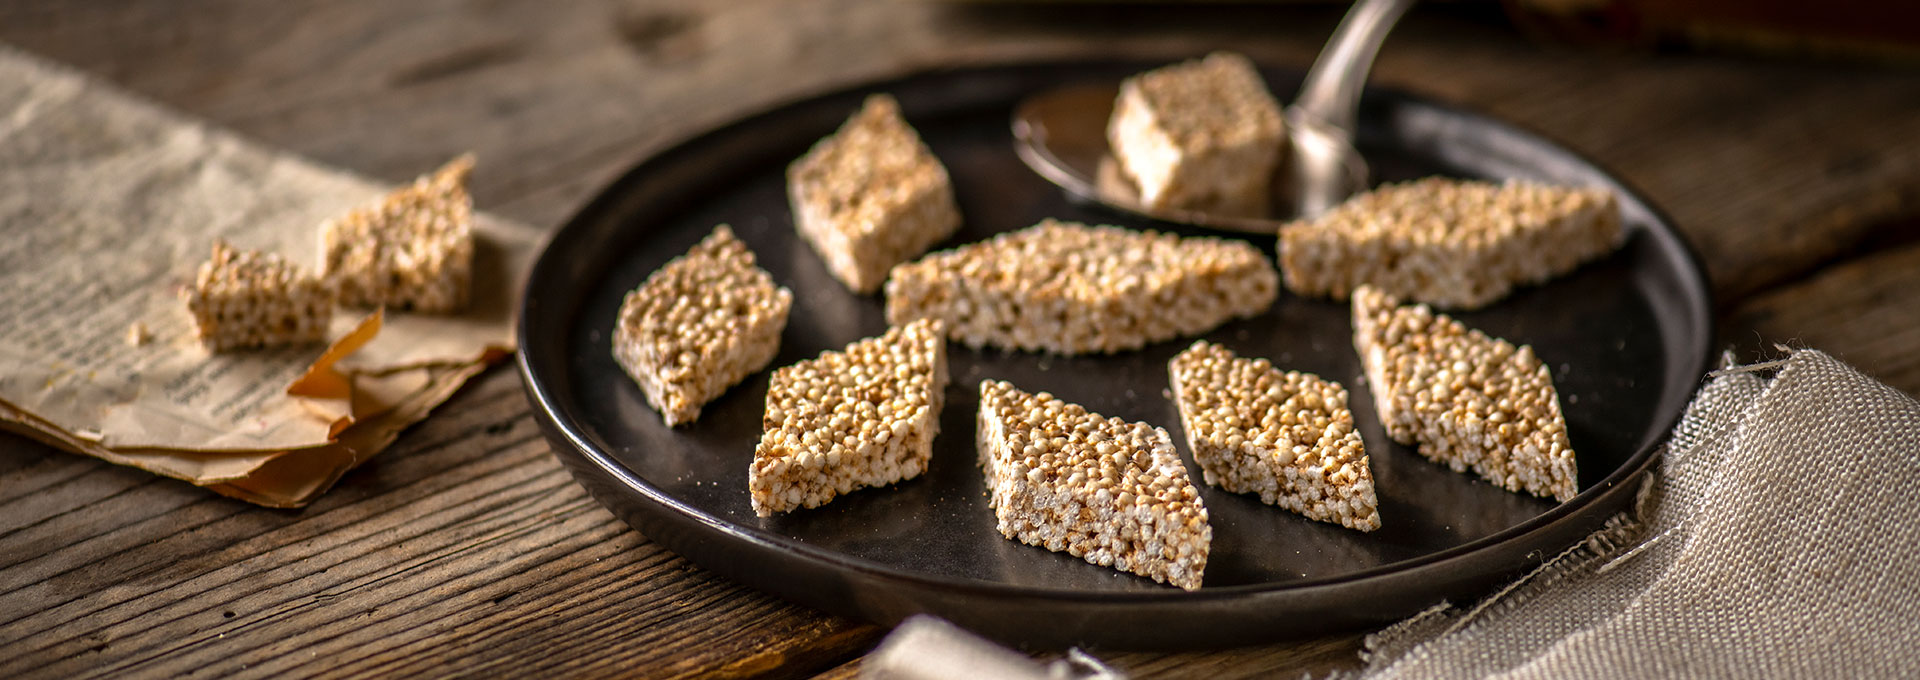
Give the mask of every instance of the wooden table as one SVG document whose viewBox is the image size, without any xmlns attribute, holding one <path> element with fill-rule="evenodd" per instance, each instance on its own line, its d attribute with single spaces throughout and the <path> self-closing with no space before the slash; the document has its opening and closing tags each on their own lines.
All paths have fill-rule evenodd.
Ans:
<svg viewBox="0 0 1920 680">
<path fill-rule="evenodd" d="M 173 482 L 0 434 L 0 676 L 360 675 L 849 677 L 884 630 L 805 609 L 719 579 L 655 545 L 587 498 L 551 456 L 511 370 L 490 371 L 314 505 L 300 512 L 265 510 Z M 0 3 L 0 38 L 255 138 L 385 180 L 402 181 L 465 149 L 480 154 L 474 192 L 482 209 L 552 227 L 634 160 L 700 128 L 801 96 L 933 65 L 1072 55 L 1120 55 L 1170 59 L 1224 46 L 1273 64 L 1308 64 L 1338 16 L 1322 8 L 1109 9 L 861 2 L 541 2 L 504 0 Z M 1752 348 L 1779 342 L 1823 349 L 1910 393 L 1920 390 L 1920 80 L 1911 69 L 1687 54 L 1612 53 L 1543 48 L 1520 37 L 1494 9 L 1452 6 L 1417 8 L 1382 53 L 1375 79 L 1508 118 L 1570 144 L 1619 172 L 1669 210 L 1708 264 L 1727 344 Z M 1224 652 L 1105 655 L 1137 677 L 1288 675 L 1356 666 L 1357 633 Z"/>
</svg>

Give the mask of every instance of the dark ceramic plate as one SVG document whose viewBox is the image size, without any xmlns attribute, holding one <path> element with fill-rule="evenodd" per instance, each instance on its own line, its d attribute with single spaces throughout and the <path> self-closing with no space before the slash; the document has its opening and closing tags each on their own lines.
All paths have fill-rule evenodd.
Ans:
<svg viewBox="0 0 1920 680">
<path fill-rule="evenodd" d="M 1202 487 L 1215 535 L 1203 589 L 1189 593 L 1002 538 L 996 531 L 975 459 L 972 422 L 981 378 L 1003 378 L 1031 391 L 1047 390 L 1100 413 L 1164 426 L 1185 449 L 1176 410 L 1166 396 L 1167 362 L 1190 338 L 1115 356 L 1073 358 L 950 347 L 951 384 L 930 470 L 918 479 L 842 497 L 820 508 L 762 520 L 749 509 L 745 475 L 760 428 L 768 373 L 758 373 L 706 407 L 696 424 L 669 430 L 610 356 L 610 328 L 623 294 L 719 224 L 728 222 L 796 299 L 775 366 L 789 364 L 885 330 L 882 299 L 849 294 L 794 232 L 784 191 L 783 168 L 853 112 L 869 92 L 891 92 L 953 176 L 967 225 L 942 248 L 972 242 L 1049 217 L 1201 233 L 1129 219 L 1072 201 L 1019 163 L 1011 143 L 1009 111 L 1026 94 L 1065 83 L 1118 78 L 1154 64 L 1054 63 L 939 71 L 807 100 L 720 127 L 647 159 L 614 183 L 556 233 L 530 275 L 521 317 L 519 367 L 556 454 L 595 498 L 649 537 L 719 574 L 806 605 L 886 624 L 919 612 L 934 613 L 991 636 L 1032 646 L 1076 644 L 1139 648 L 1214 647 L 1335 631 L 1390 621 L 1440 601 L 1469 599 L 1560 551 L 1626 504 L 1707 366 L 1711 333 L 1708 295 L 1698 263 L 1663 215 L 1619 179 L 1548 140 L 1485 117 L 1392 91 L 1367 92 L 1358 143 L 1382 181 L 1440 174 L 1485 178 L 1522 177 L 1618 190 L 1630 236 L 1621 252 L 1463 318 L 1471 326 L 1533 347 L 1553 369 L 1580 462 L 1581 495 L 1564 505 L 1515 494 L 1427 461 L 1383 436 L 1352 345 L 1345 304 L 1283 294 L 1266 315 L 1222 326 L 1204 336 L 1242 353 L 1344 382 L 1371 457 L 1384 527 L 1368 535 L 1304 519 L 1247 497 Z M 1269 72 L 1276 93 L 1297 88 L 1298 74 Z M 1271 253 L 1271 237 L 1252 241 Z"/>
</svg>

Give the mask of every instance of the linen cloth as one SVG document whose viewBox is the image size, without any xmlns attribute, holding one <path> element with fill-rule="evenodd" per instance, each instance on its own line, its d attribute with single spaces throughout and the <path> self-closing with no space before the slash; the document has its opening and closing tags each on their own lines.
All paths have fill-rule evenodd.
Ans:
<svg viewBox="0 0 1920 680">
<path fill-rule="evenodd" d="M 1720 372 L 1701 390 L 1675 430 L 1663 463 L 1633 514 L 1616 517 L 1608 527 L 1506 589 L 1467 609 L 1435 609 L 1369 637 L 1367 678 L 1624 678 L 1738 677 L 1821 678 L 1912 677 L 1920 672 L 1920 403 L 1815 350 L 1798 350 L 1778 363 Z"/>
</svg>

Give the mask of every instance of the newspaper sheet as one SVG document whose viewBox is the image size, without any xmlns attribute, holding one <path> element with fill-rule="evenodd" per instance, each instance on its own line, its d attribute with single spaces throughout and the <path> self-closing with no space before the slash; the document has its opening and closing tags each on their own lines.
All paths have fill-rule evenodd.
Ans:
<svg viewBox="0 0 1920 680">
<path fill-rule="evenodd" d="M 196 342 L 180 294 L 219 237 L 239 247 L 276 252 L 306 266 L 318 266 L 318 225 L 356 206 L 378 200 L 389 188 L 258 145 L 160 108 L 64 67 L 0 46 L 0 307 L 0 420 L 57 445 L 271 505 L 301 505 L 451 394 L 467 378 L 509 353 L 517 291 L 541 235 L 532 228 L 477 213 L 474 281 L 470 309 L 453 317 L 387 313 L 375 338 L 337 364 L 352 392 L 299 399 L 285 394 L 325 349 L 317 346 L 211 354 Z M 334 318 L 331 337 L 344 337 L 372 311 L 341 309 Z"/>
</svg>

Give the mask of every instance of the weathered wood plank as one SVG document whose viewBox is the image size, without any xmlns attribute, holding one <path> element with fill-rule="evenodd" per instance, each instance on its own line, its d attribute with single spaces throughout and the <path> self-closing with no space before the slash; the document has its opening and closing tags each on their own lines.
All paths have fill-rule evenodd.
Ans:
<svg viewBox="0 0 1920 680">
<path fill-rule="evenodd" d="M 184 21 L 173 5 L 124 0 L 63 12 L 0 9 L 0 37 L 82 67 L 182 108 L 323 160 L 397 181 L 460 151 L 476 149 L 484 161 L 474 181 L 483 204 L 520 219 L 549 225 L 640 154 L 706 125 L 808 93 L 927 65 L 1071 54 L 1181 55 L 1213 47 L 1239 48 L 1272 63 L 1307 64 L 1335 17 L 1324 9 L 1234 8 L 1192 11 L 1132 7 L 1090 18 L 1075 9 L 836 1 L 787 3 L 758 0 L 711 7 L 688 2 L 547 4 L 448 0 L 414 3 L 277 3 L 271 9 L 233 0 L 209 0 L 199 10 L 222 20 Z M 1377 80 L 1489 111 L 1561 139 L 1619 171 L 1669 209 L 1705 256 L 1718 288 L 1729 299 L 1799 274 L 1843 252 L 1891 218 L 1920 211 L 1920 118 L 1920 81 L 1893 70 L 1690 55 L 1613 55 L 1535 48 L 1480 12 L 1417 10 L 1380 56 Z"/>
<path fill-rule="evenodd" d="M 585 497 L 539 439 L 514 375 L 496 369 L 313 507 L 297 512 L 263 510 L 142 474 L 93 485 L 119 494 L 79 510 L 35 505 L 46 493 L 0 502 L 0 515 L 22 525 L 0 535 L 8 559 L 0 597 L 0 675 L 57 677 L 143 675 L 406 675 L 462 669 L 523 674 L 618 676 L 656 673 L 747 676 L 828 666 L 871 644 L 878 629 L 828 617 L 720 581 L 649 542 Z M 69 484 L 118 475 L 119 469 L 43 450 L 42 458 L 99 467 Z"/>
<path fill-rule="evenodd" d="M 1910 243 L 1831 267 L 1804 281 L 1769 291 L 1741 304 L 1726 324 L 1728 341 L 1750 350 L 1750 357 L 1778 355 L 1774 343 L 1823 350 L 1883 382 L 1910 395 L 1920 395 L 1920 243 Z"/>
</svg>

